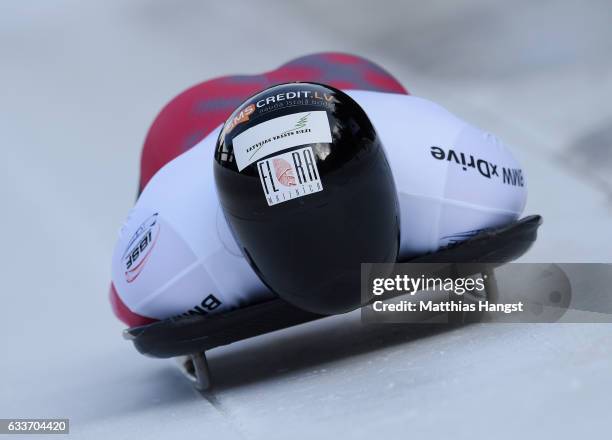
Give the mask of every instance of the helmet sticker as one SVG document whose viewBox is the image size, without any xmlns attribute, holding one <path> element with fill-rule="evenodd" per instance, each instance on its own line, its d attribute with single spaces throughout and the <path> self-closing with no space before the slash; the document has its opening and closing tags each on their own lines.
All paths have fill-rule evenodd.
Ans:
<svg viewBox="0 0 612 440">
<path fill-rule="evenodd" d="M 250 117 L 255 111 L 255 104 L 251 104 L 246 107 L 242 109 L 232 118 L 226 122 L 222 131 L 221 136 L 222 136 L 230 132 L 238 125 L 244 122 L 248 122 Z"/>
<path fill-rule="evenodd" d="M 247 166 L 268 155 L 300 145 L 319 143 L 331 143 L 332 139 L 330 126 L 326 111 L 311 111 L 309 112 L 301 112 L 283 116 L 266 121 L 252 127 L 241 133 L 232 140 L 238 171 L 242 171 Z"/>
<path fill-rule="evenodd" d="M 318 192 L 323 189 L 314 154 L 311 147 L 304 148 L 281 154 L 258 162 L 257 166 L 263 191 L 269 206 L 284 202 Z"/>
</svg>

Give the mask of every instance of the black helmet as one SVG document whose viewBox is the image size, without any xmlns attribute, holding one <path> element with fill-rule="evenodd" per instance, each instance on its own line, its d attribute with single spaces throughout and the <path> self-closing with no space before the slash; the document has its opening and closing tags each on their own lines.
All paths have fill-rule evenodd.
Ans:
<svg viewBox="0 0 612 440">
<path fill-rule="evenodd" d="M 360 262 L 396 262 L 399 244 L 399 215 L 397 197 L 391 171 L 377 133 L 363 109 L 344 92 L 322 84 L 296 82 L 271 87 L 246 100 L 227 120 L 219 137 L 215 151 L 214 172 L 219 199 L 226 218 L 243 253 L 263 282 L 274 292 L 293 305 L 315 313 L 330 314 L 348 311 L 361 306 L 360 283 Z"/>
</svg>

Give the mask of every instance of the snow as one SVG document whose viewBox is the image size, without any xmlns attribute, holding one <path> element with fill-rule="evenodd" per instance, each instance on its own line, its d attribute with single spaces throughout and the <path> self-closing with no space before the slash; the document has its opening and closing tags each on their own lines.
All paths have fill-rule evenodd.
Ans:
<svg viewBox="0 0 612 440">
<path fill-rule="evenodd" d="M 202 395 L 196 392 L 169 361 L 144 358 L 121 338 L 122 325 L 111 314 L 107 299 L 111 251 L 119 227 L 135 198 L 139 152 L 146 130 L 160 107 L 179 91 L 203 79 L 225 74 L 268 70 L 296 56 L 322 50 L 344 50 L 372 58 L 400 78 L 411 92 L 434 100 L 513 145 L 527 172 L 530 193 L 526 214 L 538 213 L 545 217 L 539 240 L 523 261 L 611 262 L 611 137 L 610 132 L 612 85 L 609 54 L 609 4 L 558 2 L 553 15 L 543 3 L 484 4 L 471 0 L 413 5 L 401 2 L 384 7 L 366 0 L 331 5 L 327 2 L 164 2 L 143 0 L 94 2 L 60 1 L 51 3 L 20 0 L 0 4 L 0 132 L 3 146 L 0 164 L 2 307 L 0 311 L 0 417 L 69 417 L 73 438 L 167 438 L 174 435 L 220 438 L 285 438 L 400 436 L 455 438 L 577 437 L 586 433 L 601 435 L 609 430 L 607 405 L 612 387 L 612 336 L 610 324 L 473 325 L 444 330 L 423 326 L 362 326 L 357 313 L 322 320 L 213 350 L 209 358 L 215 389 Z"/>
</svg>

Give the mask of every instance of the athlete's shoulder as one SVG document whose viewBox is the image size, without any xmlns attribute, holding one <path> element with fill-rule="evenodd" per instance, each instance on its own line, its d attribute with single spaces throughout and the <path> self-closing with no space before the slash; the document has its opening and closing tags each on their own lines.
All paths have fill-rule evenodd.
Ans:
<svg viewBox="0 0 612 440">
<path fill-rule="evenodd" d="M 288 82 L 303 81 L 323 83 L 344 90 L 361 90 L 400 94 L 408 93 L 398 80 L 379 65 L 362 57 L 346 54 L 329 52 L 303 56 L 290 61 L 273 70 L 261 74 L 225 76 L 205 81 L 187 89 L 170 101 L 160 112 L 154 121 L 146 137 L 141 158 L 141 170 L 140 189 L 141 191 L 154 174 L 168 162 L 194 146 L 208 135 L 225 120 L 238 105 L 250 96 L 272 85 Z"/>
</svg>

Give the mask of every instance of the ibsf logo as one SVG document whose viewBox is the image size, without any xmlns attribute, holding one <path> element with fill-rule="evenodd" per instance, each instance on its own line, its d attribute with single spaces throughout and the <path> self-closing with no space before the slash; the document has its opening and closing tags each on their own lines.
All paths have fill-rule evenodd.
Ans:
<svg viewBox="0 0 612 440">
<path fill-rule="evenodd" d="M 131 238 L 122 257 L 125 265 L 125 276 L 128 283 L 133 282 L 139 275 L 142 271 L 154 247 L 160 232 L 160 227 L 158 221 L 158 213 L 155 213 L 144 221 L 138 228 Z"/>
<path fill-rule="evenodd" d="M 268 205 L 270 206 L 321 191 L 323 188 L 313 152 L 310 147 L 300 149 L 279 155 L 258 162 L 257 166 L 262 186 Z"/>
</svg>

